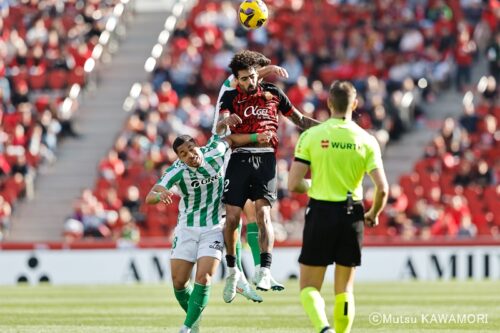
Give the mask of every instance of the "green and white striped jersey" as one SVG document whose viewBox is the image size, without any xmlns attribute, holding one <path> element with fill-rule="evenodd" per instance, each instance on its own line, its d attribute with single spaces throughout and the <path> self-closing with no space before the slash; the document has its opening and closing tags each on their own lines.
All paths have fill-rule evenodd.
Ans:
<svg viewBox="0 0 500 333">
<path fill-rule="evenodd" d="M 225 211 L 221 199 L 224 187 L 224 175 L 223 177 L 225 153 L 229 148 L 228 143 L 217 135 L 213 135 L 208 142 L 207 145 L 200 148 L 203 155 L 203 161 L 200 167 L 196 168 L 190 167 L 178 159 L 167 169 L 157 184 L 169 189 L 175 186 L 179 189 L 181 198 L 179 205 L 178 225 L 190 227 L 208 226 L 219 224 Z"/>
</svg>

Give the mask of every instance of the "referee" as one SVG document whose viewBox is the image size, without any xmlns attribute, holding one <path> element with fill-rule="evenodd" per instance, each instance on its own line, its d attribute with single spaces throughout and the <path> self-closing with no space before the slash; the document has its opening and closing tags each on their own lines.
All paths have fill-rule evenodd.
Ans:
<svg viewBox="0 0 500 333">
<path fill-rule="evenodd" d="M 334 318 L 334 328 L 337 333 L 350 332 L 355 312 L 353 290 L 355 267 L 361 265 L 361 253 L 364 225 L 374 228 L 378 223 L 378 216 L 387 202 L 388 187 L 379 146 L 375 139 L 351 120 L 353 112 L 357 107 L 356 91 L 352 84 L 346 81 L 335 81 L 330 87 L 328 101 L 331 118 L 323 123 L 304 132 L 300 137 L 295 150 L 295 158 L 289 174 L 288 187 L 290 191 L 309 194 L 310 201 L 306 211 L 303 243 L 299 259 L 300 273 L 301 302 L 317 332 L 334 332 L 330 325 L 325 312 L 325 303 L 320 293 L 327 265 L 335 263 L 334 284 L 335 293 Z M 375 196 L 373 206 L 365 214 L 362 202 L 363 195 L 362 182 L 365 173 L 368 173 L 375 186 Z M 311 168 L 311 183 L 303 178 Z"/>
</svg>

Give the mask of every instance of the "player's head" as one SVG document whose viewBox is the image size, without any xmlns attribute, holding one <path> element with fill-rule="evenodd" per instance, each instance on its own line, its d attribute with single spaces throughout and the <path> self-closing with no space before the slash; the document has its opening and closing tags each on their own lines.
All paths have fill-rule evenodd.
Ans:
<svg viewBox="0 0 500 333">
<path fill-rule="evenodd" d="M 202 155 L 201 151 L 195 141 L 191 136 L 187 135 L 181 135 L 176 138 L 173 143 L 173 149 L 174 151 L 182 162 L 191 167 L 197 168 L 197 167 L 201 166 L 202 162 L 203 155 Z"/>
<path fill-rule="evenodd" d="M 357 106 L 356 91 L 355 87 L 350 82 L 346 81 L 334 81 L 330 87 L 329 91 L 328 102 L 328 106 L 332 114 L 334 113 L 341 114 L 346 114 L 350 113 L 355 110 L 356 106 Z"/>
<path fill-rule="evenodd" d="M 241 51 L 234 55 L 229 66 L 238 83 L 238 86 L 244 91 L 248 93 L 252 93 L 256 91 L 257 87 L 258 79 L 258 75 L 255 67 L 256 65 L 255 61 L 256 59 L 252 51 Z"/>
</svg>

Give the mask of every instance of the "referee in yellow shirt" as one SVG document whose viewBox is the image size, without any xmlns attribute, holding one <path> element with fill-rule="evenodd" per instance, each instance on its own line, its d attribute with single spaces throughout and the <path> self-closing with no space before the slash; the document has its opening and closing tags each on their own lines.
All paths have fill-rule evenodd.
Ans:
<svg viewBox="0 0 500 333">
<path fill-rule="evenodd" d="M 291 192 L 308 193 L 310 201 L 306 211 L 303 243 L 299 259 L 300 271 L 301 302 L 317 332 L 334 332 L 330 325 L 325 312 L 325 303 L 320 293 L 327 265 L 335 263 L 334 284 L 335 297 L 334 314 L 334 328 L 336 333 L 350 332 L 355 312 L 353 290 L 355 267 L 361 265 L 361 253 L 364 225 L 374 228 L 378 223 L 378 216 L 386 204 L 388 188 L 379 146 L 375 139 L 351 120 L 353 112 L 357 107 L 356 91 L 353 85 L 346 81 L 336 81 L 330 86 L 328 102 L 331 118 L 323 123 L 307 130 L 300 137 L 295 150 L 295 158 L 289 174 L 288 187 Z M 363 195 L 362 180 L 367 172 L 375 186 L 375 196 L 373 206 L 365 214 L 362 202 Z M 304 179 L 309 167 L 311 171 L 311 182 Z"/>
</svg>

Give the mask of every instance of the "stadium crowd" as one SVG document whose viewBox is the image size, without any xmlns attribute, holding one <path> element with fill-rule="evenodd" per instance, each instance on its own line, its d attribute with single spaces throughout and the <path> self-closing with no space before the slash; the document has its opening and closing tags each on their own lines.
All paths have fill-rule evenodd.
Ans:
<svg viewBox="0 0 500 333">
<path fill-rule="evenodd" d="M 359 93 L 358 123 L 373 133 L 383 148 L 392 140 L 396 140 L 425 117 L 425 103 L 435 100 L 441 90 L 453 88 L 464 93 L 472 88 L 470 71 L 476 57 L 483 57 L 486 50 L 493 76 L 498 75 L 499 39 L 492 38 L 497 34 L 500 11 L 497 1 L 392 1 L 335 1 L 267 0 L 272 16 L 265 28 L 250 32 L 243 30 L 236 21 L 238 1 L 212 1 L 200 0 L 187 17 L 178 21 L 175 31 L 148 82 L 144 83 L 134 111 L 112 149 L 99 166 L 100 176 L 94 189 L 86 189 L 76 203 L 74 216 L 66 222 L 67 240 L 89 236 L 137 240 L 139 236 L 169 237 L 176 223 L 176 204 L 147 207 L 140 203 L 164 168 L 176 158 L 170 144 L 178 134 L 190 134 L 203 144 L 210 135 L 217 92 L 228 75 L 227 65 L 235 50 L 246 48 L 259 51 L 287 70 L 290 75 L 287 80 L 277 82 L 301 111 L 323 121 L 328 117 L 325 88 L 334 79 L 352 79 Z M 380 227 L 370 232 L 379 235 L 400 236 L 405 239 L 428 238 L 433 235 L 462 236 L 472 237 L 477 233 L 493 233 L 500 213 L 485 211 L 498 201 L 498 101 L 494 78 L 490 77 L 480 87 L 483 98 L 478 109 L 486 108 L 475 116 L 472 102 L 465 105 L 462 120 L 446 119 L 437 138 L 425 149 L 425 157 L 415 166 L 415 173 L 402 177 L 400 185 L 392 185 L 390 205 Z M 287 173 L 298 134 L 293 125 L 284 121 L 280 126 L 280 148 L 278 152 L 279 202 L 273 209 L 277 240 L 299 239 L 307 197 L 286 193 Z M 477 172 L 458 171 L 468 168 Z M 475 207 L 473 197 L 481 204 Z"/>
<path fill-rule="evenodd" d="M 5 0 L 0 2 L 0 240 L 8 228 L 12 212 L 18 199 L 33 195 L 33 183 L 41 164 L 54 162 L 56 158 L 58 139 L 68 136 L 79 136 L 73 129 L 72 116 L 77 107 L 77 100 L 65 106 L 63 102 L 68 94 L 68 89 L 74 84 L 85 86 L 84 66 L 96 45 L 109 17 L 119 0 L 23 0 L 19 1 Z"/>
</svg>

